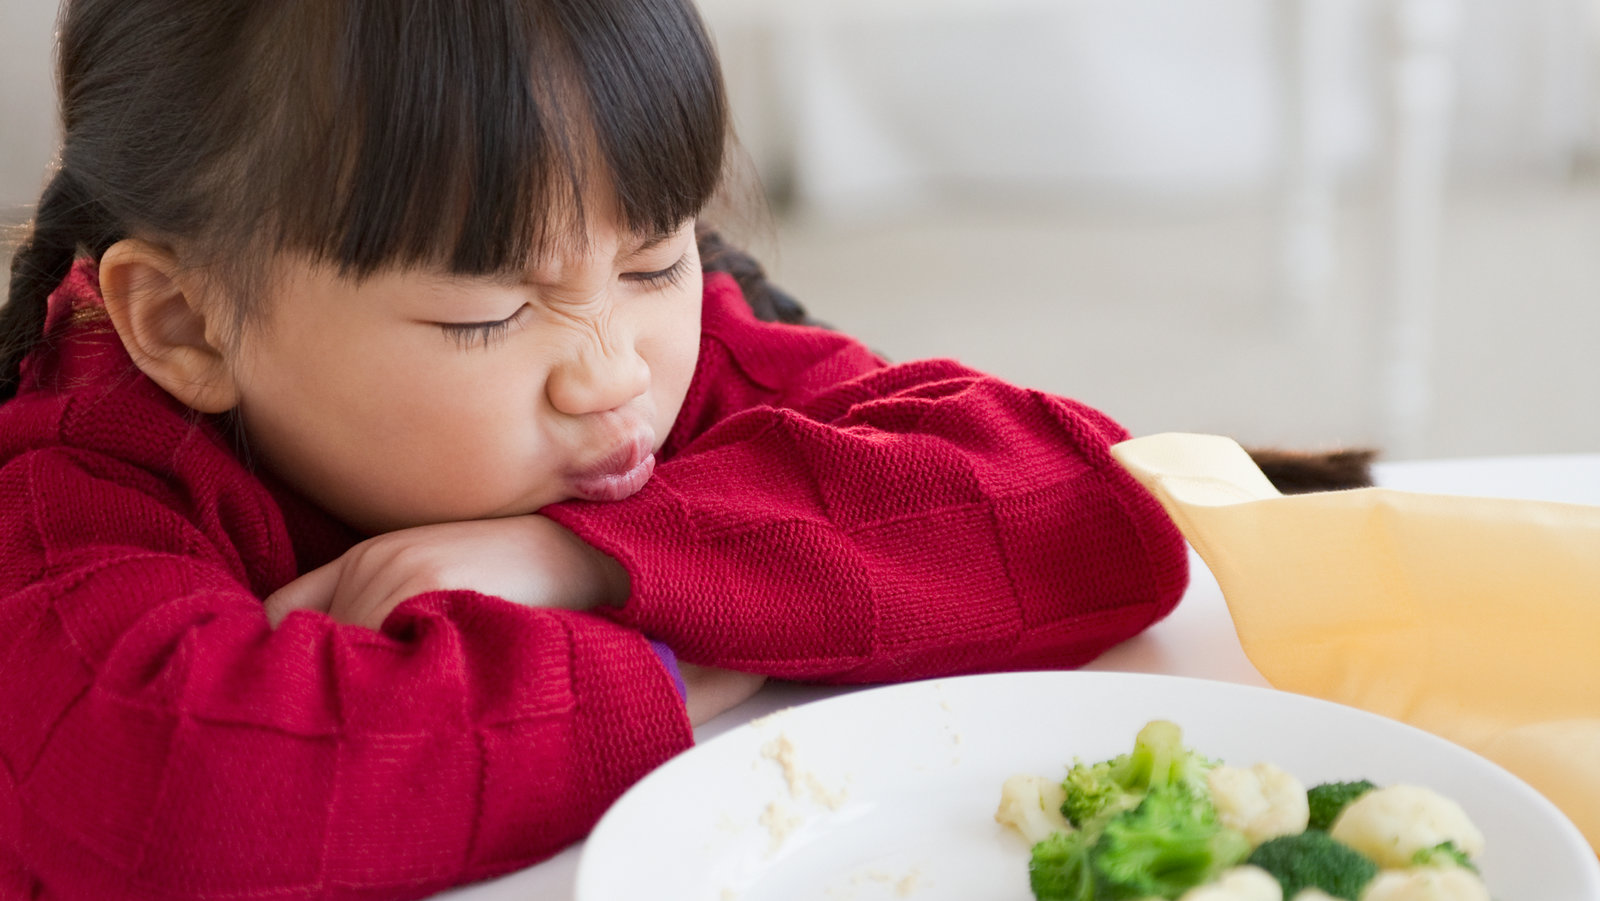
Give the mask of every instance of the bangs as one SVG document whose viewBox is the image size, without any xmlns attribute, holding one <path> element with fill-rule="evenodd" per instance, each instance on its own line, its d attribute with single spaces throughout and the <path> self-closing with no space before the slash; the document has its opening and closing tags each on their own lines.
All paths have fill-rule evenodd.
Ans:
<svg viewBox="0 0 1600 901">
<path fill-rule="evenodd" d="M 284 45 L 266 55 L 278 74 L 256 81 L 276 133 L 254 144 L 263 152 L 243 168 L 254 187 L 239 185 L 245 197 L 271 185 L 257 208 L 279 250 L 298 251 L 356 278 L 393 266 L 436 266 L 462 275 L 522 271 L 555 250 L 582 244 L 598 178 L 609 190 L 610 214 L 629 232 L 656 235 L 675 229 L 702 211 L 720 184 L 726 132 L 726 102 L 716 57 L 702 23 L 685 0 L 352 0 L 342 4 L 268 4 L 284 12 L 267 29 Z"/>
</svg>

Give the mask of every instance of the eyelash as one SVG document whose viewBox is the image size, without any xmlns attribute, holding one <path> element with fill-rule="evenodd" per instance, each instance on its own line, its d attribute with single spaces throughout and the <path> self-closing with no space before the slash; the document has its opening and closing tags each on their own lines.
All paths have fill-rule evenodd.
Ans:
<svg viewBox="0 0 1600 901">
<path fill-rule="evenodd" d="M 659 289 L 675 285 L 687 274 L 689 267 L 689 256 L 686 254 L 670 267 L 653 272 L 639 273 L 625 273 L 622 279 L 645 285 L 650 288 Z"/>
<path fill-rule="evenodd" d="M 464 350 L 476 347 L 487 349 L 505 338 L 513 326 L 518 322 L 529 307 L 525 305 L 504 320 L 472 323 L 437 323 L 445 335 Z M 669 268 L 652 272 L 623 274 L 621 278 L 657 291 L 678 284 L 689 270 L 689 257 L 687 253 Z"/>
<path fill-rule="evenodd" d="M 464 350 L 477 346 L 486 349 L 505 338 L 514 324 L 521 318 L 528 307 L 524 305 L 506 319 L 497 321 L 473 323 L 438 323 L 440 328 L 448 338 Z"/>
</svg>

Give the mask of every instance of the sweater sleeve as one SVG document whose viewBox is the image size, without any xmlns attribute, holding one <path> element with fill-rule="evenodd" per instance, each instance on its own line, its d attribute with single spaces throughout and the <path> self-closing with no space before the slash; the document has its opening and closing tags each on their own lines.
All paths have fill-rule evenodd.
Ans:
<svg viewBox="0 0 1600 901">
<path fill-rule="evenodd" d="M 9 852 L 46 897 L 143 898 L 417 897 L 531 864 L 583 835 L 617 794 L 692 741 L 684 709 L 659 658 L 636 632 L 593 615 L 528 609 L 466 592 L 436 592 L 406 602 L 379 632 L 337 625 L 321 614 L 295 613 L 274 631 L 228 550 L 184 514 L 181 502 L 152 494 L 149 475 L 112 459 L 61 447 L 21 453 L 0 470 L 0 793 L 0 871 Z"/>
<path fill-rule="evenodd" d="M 1187 584 L 1186 554 L 1181 537 L 1157 503 L 1111 459 L 1108 448 L 1127 433 L 1102 414 L 1077 402 L 1010 385 L 945 359 L 888 365 L 847 337 L 818 329 L 757 322 L 744 309 L 730 280 L 708 281 L 701 362 L 688 401 L 666 449 L 670 454 L 639 494 L 615 504 L 567 502 L 545 512 L 624 563 L 634 590 L 619 619 L 669 643 L 684 660 L 793 678 L 838 681 L 897 680 L 985 670 L 1079 665 L 1167 614 Z"/>
</svg>

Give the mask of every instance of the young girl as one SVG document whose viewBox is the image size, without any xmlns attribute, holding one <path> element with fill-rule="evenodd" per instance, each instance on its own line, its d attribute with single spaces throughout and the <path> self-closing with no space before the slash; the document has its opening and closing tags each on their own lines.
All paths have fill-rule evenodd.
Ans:
<svg viewBox="0 0 1600 901">
<path fill-rule="evenodd" d="M 1167 614 L 1185 586 L 1185 548 L 1161 509 L 1106 454 L 1126 433 L 1099 412 L 939 361 L 888 365 L 849 338 L 818 328 L 757 320 L 734 277 L 702 270 L 696 219 L 720 183 L 728 130 L 714 53 L 688 0 L 215 0 L 70 0 L 60 26 L 61 157 L 14 263 L 0 344 L 0 896 L 8 898 L 411 898 L 532 864 L 582 835 L 618 793 L 691 742 L 690 726 L 746 698 L 764 678 L 864 682 L 1082 663 Z"/>
</svg>

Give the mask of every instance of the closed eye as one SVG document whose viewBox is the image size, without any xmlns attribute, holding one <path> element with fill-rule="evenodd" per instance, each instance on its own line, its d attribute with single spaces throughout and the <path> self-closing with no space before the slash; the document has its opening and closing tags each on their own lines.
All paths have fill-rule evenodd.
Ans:
<svg viewBox="0 0 1600 901">
<path fill-rule="evenodd" d="M 436 323 L 446 337 L 463 349 L 470 349 L 476 347 L 487 349 L 505 338 L 513 326 L 521 321 L 529 307 L 524 305 L 506 319 L 491 321 L 463 323 Z"/>
<path fill-rule="evenodd" d="M 690 269 L 690 258 L 687 253 L 675 263 L 666 269 L 649 272 L 635 272 L 625 273 L 620 276 L 622 280 L 641 284 L 649 288 L 658 290 L 672 286 L 680 282 Z"/>
</svg>

